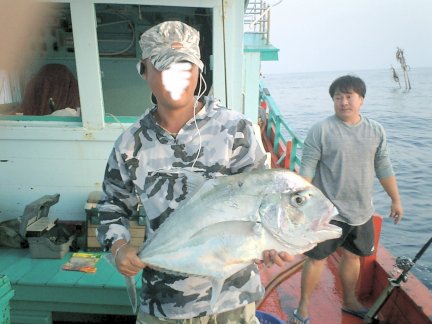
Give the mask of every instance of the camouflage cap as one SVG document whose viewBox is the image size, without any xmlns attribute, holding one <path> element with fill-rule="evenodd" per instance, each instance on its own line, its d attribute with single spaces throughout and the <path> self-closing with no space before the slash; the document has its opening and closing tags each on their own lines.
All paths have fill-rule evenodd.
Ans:
<svg viewBox="0 0 432 324">
<path fill-rule="evenodd" d="M 173 62 L 187 61 L 197 65 L 202 72 L 204 65 L 200 59 L 199 38 L 199 32 L 195 29 L 179 21 L 166 21 L 155 26 L 149 29 L 141 35 L 139 43 L 142 50 L 142 59 L 149 59 L 158 71 L 162 71 L 168 68 Z"/>
</svg>

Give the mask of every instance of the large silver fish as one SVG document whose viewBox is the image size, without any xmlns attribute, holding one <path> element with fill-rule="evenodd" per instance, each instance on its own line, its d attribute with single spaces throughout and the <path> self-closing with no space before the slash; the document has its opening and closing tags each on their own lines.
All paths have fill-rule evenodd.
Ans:
<svg viewBox="0 0 432 324">
<path fill-rule="evenodd" d="M 295 173 L 282 169 L 261 170 L 207 180 L 193 172 L 181 171 L 175 173 L 184 173 L 187 178 L 188 185 L 195 193 L 163 223 L 153 236 L 140 249 L 138 254 L 141 260 L 149 266 L 162 271 L 209 277 L 213 284 L 211 304 L 216 302 L 225 279 L 247 266 L 255 259 L 261 259 L 262 251 L 272 249 L 279 251 L 285 251 L 292 255 L 300 254 L 314 247 L 319 242 L 341 236 L 341 228 L 328 223 L 337 212 L 331 202 L 314 186 Z M 134 287 L 134 281 L 128 280 L 128 287 L 134 296 L 130 295 L 133 307 L 137 307 L 136 294 Z"/>
</svg>

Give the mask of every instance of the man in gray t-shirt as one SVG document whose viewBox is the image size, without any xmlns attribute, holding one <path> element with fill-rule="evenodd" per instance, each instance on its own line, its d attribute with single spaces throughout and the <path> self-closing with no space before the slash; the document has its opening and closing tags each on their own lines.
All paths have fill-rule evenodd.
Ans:
<svg viewBox="0 0 432 324">
<path fill-rule="evenodd" d="M 336 79 L 331 85 L 329 91 L 334 103 L 335 114 L 314 125 L 308 133 L 304 145 L 300 174 L 319 188 L 335 205 L 340 212 L 333 222 L 344 230 L 341 238 L 324 242 L 305 254 L 307 259 L 302 272 L 302 285 L 300 302 L 291 319 L 291 323 L 307 323 L 310 297 L 320 278 L 327 257 L 339 247 L 343 248 L 340 272 L 344 295 L 342 310 L 358 317 L 364 317 L 367 310 L 357 299 L 355 292 L 360 270 L 360 256 L 373 254 L 374 240 L 372 217 L 374 212 L 373 201 L 373 182 L 375 174 L 392 201 L 390 215 L 396 224 L 401 220 L 403 212 L 395 176 L 389 157 L 385 132 L 380 124 L 361 115 L 360 109 L 364 101 L 366 87 L 363 81 L 358 77 L 347 75 Z"/>
</svg>

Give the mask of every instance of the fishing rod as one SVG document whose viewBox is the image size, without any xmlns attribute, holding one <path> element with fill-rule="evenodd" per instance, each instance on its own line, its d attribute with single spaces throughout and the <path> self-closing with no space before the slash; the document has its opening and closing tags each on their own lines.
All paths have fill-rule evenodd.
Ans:
<svg viewBox="0 0 432 324">
<path fill-rule="evenodd" d="M 401 286 L 401 281 L 406 282 L 408 279 L 408 273 L 413 267 L 432 243 L 432 236 L 415 256 L 413 260 L 407 257 L 400 257 L 396 258 L 396 266 L 403 271 L 402 272 L 397 279 L 389 278 L 390 284 L 383 290 L 378 298 L 369 310 L 365 316 L 363 322 L 366 323 L 379 323 L 377 315 L 389 298 L 394 288 Z"/>
</svg>

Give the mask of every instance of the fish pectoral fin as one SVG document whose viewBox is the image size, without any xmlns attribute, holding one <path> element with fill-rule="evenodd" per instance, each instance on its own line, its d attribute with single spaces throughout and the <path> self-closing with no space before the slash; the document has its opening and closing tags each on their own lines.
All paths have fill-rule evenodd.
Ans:
<svg viewBox="0 0 432 324">
<path fill-rule="evenodd" d="M 136 314 L 138 306 L 137 294 L 136 290 L 135 277 L 125 276 L 125 282 L 129 298 L 132 308 L 133 314 Z M 104 256 L 108 263 L 112 265 L 113 267 L 117 268 L 114 257 L 110 252 L 109 254 L 108 254 Z"/>
<path fill-rule="evenodd" d="M 223 285 L 225 281 L 225 278 L 213 278 L 211 279 L 212 285 L 212 293 L 210 303 L 210 307 L 214 313 L 215 312 L 217 311 L 217 306 L 216 304 L 219 297 L 221 293 Z"/>
<path fill-rule="evenodd" d="M 186 177 L 188 192 L 188 193 L 192 198 L 195 194 L 195 193 L 199 191 L 203 185 L 205 185 L 208 180 L 202 175 L 198 173 L 189 171 L 190 170 L 183 170 L 182 173 L 187 176 Z"/>
<path fill-rule="evenodd" d="M 125 277 L 125 281 L 128 294 L 132 308 L 133 314 L 136 314 L 137 312 L 138 304 L 136 288 L 135 282 L 135 278 L 130 276 L 123 276 Z"/>
</svg>

